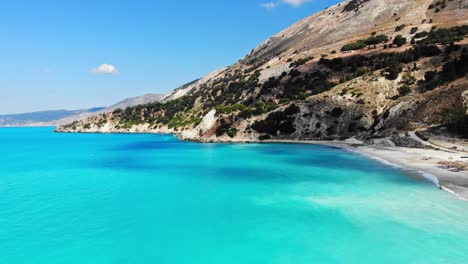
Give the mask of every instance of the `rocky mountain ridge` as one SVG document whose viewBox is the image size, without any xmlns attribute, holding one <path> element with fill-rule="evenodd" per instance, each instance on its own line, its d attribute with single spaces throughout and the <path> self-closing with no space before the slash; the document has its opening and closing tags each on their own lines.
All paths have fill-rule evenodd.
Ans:
<svg viewBox="0 0 468 264">
<path fill-rule="evenodd" d="M 187 84 L 164 98 L 162 102 L 135 106 L 95 116 L 57 128 L 59 132 L 177 133 L 185 139 L 204 141 L 252 141 L 272 139 L 341 139 L 353 137 L 365 139 L 403 134 L 407 131 L 425 129 L 437 126 L 446 126 L 462 134 L 466 133 L 467 117 L 459 112 L 466 113 L 461 94 L 467 91 L 468 2 L 461 0 L 444 1 L 422 0 L 350 0 L 329 8 L 302 20 L 267 40 L 249 53 L 246 57 L 230 67 L 216 71 L 201 79 Z"/>
</svg>

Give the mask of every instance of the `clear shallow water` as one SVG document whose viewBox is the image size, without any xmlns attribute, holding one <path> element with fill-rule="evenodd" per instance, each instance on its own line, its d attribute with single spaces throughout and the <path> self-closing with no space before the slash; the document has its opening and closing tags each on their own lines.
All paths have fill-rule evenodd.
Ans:
<svg viewBox="0 0 468 264">
<path fill-rule="evenodd" d="M 460 201 L 426 182 L 405 176 L 401 172 L 359 155 L 333 148 L 312 145 L 256 144 L 249 145 L 201 144 L 182 142 L 171 136 L 149 135 L 77 135 L 52 133 L 53 128 L 9 128 L 0 130 L 0 264 L 36 263 L 59 264 L 113 263 L 260 263 L 468 263 L 468 203 Z"/>
</svg>

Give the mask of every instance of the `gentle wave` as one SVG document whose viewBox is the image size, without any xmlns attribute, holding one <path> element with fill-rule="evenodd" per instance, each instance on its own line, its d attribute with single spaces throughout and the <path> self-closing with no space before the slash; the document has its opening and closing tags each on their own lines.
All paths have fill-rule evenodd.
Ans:
<svg viewBox="0 0 468 264">
<path fill-rule="evenodd" d="M 369 154 L 361 152 L 357 150 L 350 148 L 344 148 L 345 150 L 358 154 L 365 156 L 373 160 L 375 160 L 381 163 L 391 167 L 399 169 L 403 171 L 411 173 L 415 173 L 421 176 L 425 179 L 434 184 L 438 187 L 441 188 L 440 183 L 438 178 L 434 175 L 423 171 L 411 169 L 401 165 L 394 163 L 391 162 L 382 158 Z M 453 193 L 453 190 L 449 192 Z"/>
</svg>

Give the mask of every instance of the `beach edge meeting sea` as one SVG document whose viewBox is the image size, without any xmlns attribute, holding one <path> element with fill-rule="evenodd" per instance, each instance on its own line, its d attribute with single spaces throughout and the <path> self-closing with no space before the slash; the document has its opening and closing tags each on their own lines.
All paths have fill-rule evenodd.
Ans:
<svg viewBox="0 0 468 264">
<path fill-rule="evenodd" d="M 276 142 L 332 144 L 375 157 L 422 174 L 438 186 L 462 199 L 468 199 L 468 16 L 466 1 L 400 0 L 349 0 L 329 7 L 299 21 L 267 39 L 234 64 L 214 71 L 199 79 L 191 81 L 153 102 L 114 109 L 59 125 L 55 131 L 73 133 L 151 133 L 174 134 L 184 140 L 203 142 Z"/>
<path fill-rule="evenodd" d="M 183 134 L 177 133 L 147 132 L 116 132 L 110 131 L 104 132 L 101 131 L 97 132 L 87 132 L 85 133 L 108 134 L 171 134 L 182 140 L 186 140 L 202 144 L 204 143 L 251 144 L 261 143 L 268 144 L 310 144 L 336 147 L 363 155 L 392 167 L 396 167 L 405 172 L 408 176 L 416 173 L 439 188 L 452 194 L 460 200 L 468 201 L 468 171 L 450 167 L 449 165 L 441 165 L 446 161 L 456 162 L 457 161 L 468 161 L 468 153 L 451 149 L 445 149 L 435 146 L 431 148 L 420 148 L 398 147 L 389 143 L 384 140 L 378 142 L 378 144 L 366 144 L 363 142 L 355 139 L 351 139 L 339 141 L 295 140 L 231 140 L 227 141 L 221 140 L 202 140 L 184 139 Z M 83 133 L 81 132 L 65 132 L 68 133 Z M 56 130 L 55 133 L 61 133 Z"/>
</svg>

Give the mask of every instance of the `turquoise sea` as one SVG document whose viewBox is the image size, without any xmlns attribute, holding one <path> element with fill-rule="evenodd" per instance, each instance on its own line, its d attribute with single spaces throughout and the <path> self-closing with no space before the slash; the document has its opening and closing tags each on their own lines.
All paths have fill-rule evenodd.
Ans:
<svg viewBox="0 0 468 264">
<path fill-rule="evenodd" d="M 200 144 L 179 141 L 175 136 L 153 135 L 55 134 L 52 128 L 3 128 L 0 132 L 0 264 L 141 264 L 145 263 L 198 264 L 224 264 L 380 263 L 468 263 L 468 204 L 424 181 L 365 157 L 335 148 L 309 145 L 265 144 Z"/>
</svg>

